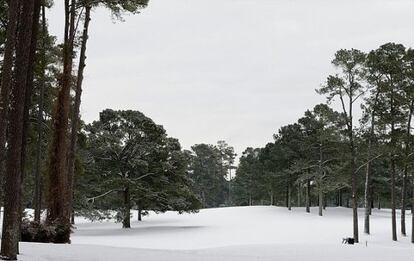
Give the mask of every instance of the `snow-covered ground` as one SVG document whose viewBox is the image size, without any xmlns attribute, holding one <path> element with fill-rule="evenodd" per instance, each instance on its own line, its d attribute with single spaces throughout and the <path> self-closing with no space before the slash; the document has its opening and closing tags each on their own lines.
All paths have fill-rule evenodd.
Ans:
<svg viewBox="0 0 414 261">
<path fill-rule="evenodd" d="M 372 217 L 372 236 L 366 236 L 361 233 L 360 245 L 341 245 L 342 237 L 351 236 L 351 210 L 343 208 L 328 208 L 324 217 L 317 216 L 317 209 L 312 209 L 312 214 L 305 214 L 303 208 L 296 208 L 289 212 L 286 208 L 257 206 L 255 207 L 243 207 L 208 209 L 202 210 L 197 214 L 187 214 L 179 215 L 175 213 L 155 214 L 145 217 L 143 222 L 134 221 L 131 229 L 122 229 L 120 224 L 111 222 L 93 223 L 78 218 L 71 245 L 36 244 L 22 243 L 19 260 L 32 261 L 43 261 L 47 260 L 72 261 L 86 260 L 91 261 L 130 261 L 135 260 L 150 261 L 196 261 L 200 260 L 211 261 L 231 260 L 238 261 L 267 260 L 290 261 L 304 261 L 308 260 L 329 261 L 342 260 L 387 261 L 396 259 L 400 261 L 411 260 L 414 255 L 414 247 L 408 237 L 400 237 L 398 242 L 391 242 L 391 226 L 389 210 L 374 211 Z M 407 230 L 411 232 L 411 215 L 408 215 Z M 363 219 L 360 211 L 360 228 L 362 232 Z"/>
</svg>

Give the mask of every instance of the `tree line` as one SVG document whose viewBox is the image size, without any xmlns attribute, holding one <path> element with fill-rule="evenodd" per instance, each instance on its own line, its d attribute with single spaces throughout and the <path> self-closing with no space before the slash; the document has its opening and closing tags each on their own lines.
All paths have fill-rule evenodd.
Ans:
<svg viewBox="0 0 414 261">
<path fill-rule="evenodd" d="M 285 204 L 290 210 L 292 206 L 304 206 L 308 213 L 312 204 L 319 206 L 318 212 L 322 217 L 325 205 L 347 206 L 353 208 L 353 237 L 357 243 L 359 238 L 358 223 L 358 207 L 364 207 L 364 232 L 370 234 L 370 215 L 375 203 L 379 207 L 391 207 L 392 240 L 397 241 L 397 207 L 401 210 L 400 234 L 406 237 L 406 209 L 413 209 L 413 151 L 412 118 L 414 106 L 414 50 L 395 43 L 387 43 L 367 53 L 354 49 L 336 51 L 332 64 L 337 72 L 327 77 L 326 82 L 316 91 L 327 98 L 327 104 L 319 104 L 305 113 L 297 122 L 281 127 L 273 137 L 274 141 L 261 148 L 247 148 L 242 154 L 235 179 L 231 181 L 233 184 L 236 204 L 247 205 L 263 203 L 272 204 Z M 410 239 L 414 243 L 414 230 Z"/>
</svg>

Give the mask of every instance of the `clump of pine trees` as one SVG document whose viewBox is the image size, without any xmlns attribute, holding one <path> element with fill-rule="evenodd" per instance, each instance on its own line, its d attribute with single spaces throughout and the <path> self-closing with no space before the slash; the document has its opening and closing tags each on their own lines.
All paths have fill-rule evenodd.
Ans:
<svg viewBox="0 0 414 261">
<path fill-rule="evenodd" d="M 278 133 L 274 135 L 274 141 L 261 148 L 247 148 L 241 157 L 236 177 L 232 182 L 234 186 L 236 204 L 246 205 L 259 204 L 284 204 L 289 209 L 293 206 L 304 206 L 308 213 L 311 205 L 318 205 L 319 215 L 323 215 L 324 208 L 328 205 L 353 207 L 353 236 L 358 243 L 358 207 L 364 207 L 364 232 L 370 234 L 370 216 L 374 205 L 391 208 L 392 240 L 397 241 L 397 208 L 401 209 L 400 234 L 406 237 L 406 209 L 413 209 L 413 154 L 412 120 L 414 105 L 414 51 L 396 43 L 387 43 L 367 53 L 354 49 L 337 51 L 332 63 L 337 70 L 336 75 L 331 75 L 317 92 L 327 97 L 327 104 L 320 104 L 309 110 L 295 123 L 281 127 Z M 414 233 L 412 232 L 412 241 L 414 244 Z"/>
</svg>

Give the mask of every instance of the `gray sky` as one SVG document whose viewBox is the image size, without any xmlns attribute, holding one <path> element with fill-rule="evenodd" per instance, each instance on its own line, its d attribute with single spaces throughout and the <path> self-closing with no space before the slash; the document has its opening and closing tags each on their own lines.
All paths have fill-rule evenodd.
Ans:
<svg viewBox="0 0 414 261">
<path fill-rule="evenodd" d="M 108 12 L 102 9 L 95 10 L 92 17 L 87 54 L 87 63 L 81 112 L 84 120 L 88 122 L 98 119 L 98 113 L 105 108 L 140 110 L 159 124 L 163 124 L 169 135 L 180 139 L 182 146 L 188 148 L 195 143 L 213 143 L 224 138 L 240 154 L 248 146 L 259 147 L 272 140 L 272 136 L 281 126 L 296 121 L 306 109 L 326 100 L 314 92 L 333 70 L 330 62 L 336 50 L 343 48 L 355 48 L 367 51 L 389 41 L 399 42 L 409 47 L 414 47 L 414 1 L 410 0 L 151 0 L 149 6 L 138 16 L 125 16 L 125 22 L 114 22 Z M 57 2 L 49 17 L 50 29 L 55 35 L 61 36 L 63 29 L 63 17 L 62 0 Z"/>
</svg>

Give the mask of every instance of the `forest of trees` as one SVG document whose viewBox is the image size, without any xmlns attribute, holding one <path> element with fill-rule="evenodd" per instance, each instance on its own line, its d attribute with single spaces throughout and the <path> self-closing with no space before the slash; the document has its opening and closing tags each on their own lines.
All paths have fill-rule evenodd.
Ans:
<svg viewBox="0 0 414 261">
<path fill-rule="evenodd" d="M 165 129 L 139 111 L 106 109 L 100 113 L 99 119 L 89 124 L 82 122 L 80 112 L 89 28 L 94 8 L 108 8 L 114 17 L 121 19 L 124 13 L 138 14 L 147 6 L 148 0 L 113 1 L 109 0 L 65 0 L 63 43 L 57 43 L 57 38 L 49 34 L 47 14 L 54 2 L 46 0 L 2 0 L 0 4 L 0 46 L 1 68 L 0 111 L 0 197 L 4 212 L 1 246 L 1 258 L 15 261 L 19 250 L 18 243 L 22 234 L 31 231 L 26 240 L 69 243 L 75 214 L 94 219 L 117 218 L 125 229 L 131 226 L 131 210 L 137 210 L 139 219 L 149 211 L 197 212 L 201 208 L 258 204 L 283 205 L 289 208 L 303 205 L 308 213 L 311 206 L 318 206 L 318 213 L 322 216 L 326 206 L 345 206 L 353 209 L 353 236 L 358 243 L 358 207 L 364 207 L 364 233 L 370 233 L 370 213 L 374 206 L 391 208 L 392 240 L 397 240 L 397 209 L 401 209 L 400 234 L 406 236 L 406 211 L 412 208 L 414 194 L 412 117 L 414 108 L 414 50 L 405 48 L 402 44 L 388 43 L 368 53 L 357 50 L 338 50 L 332 62 L 338 73 L 328 77 L 325 83 L 316 91 L 327 98 L 327 104 L 319 104 L 305 112 L 297 122 L 284 126 L 273 136 L 274 140 L 261 148 L 247 148 L 242 154 L 237 168 L 235 149 L 224 141 L 214 144 L 196 144 L 189 150 L 183 150 L 178 140 L 168 136 Z M 38 239 L 43 227 L 52 232 L 47 239 Z M 34 208 L 34 217 L 27 217 L 25 208 Z M 410 233 L 414 244 L 414 233 Z"/>
</svg>

